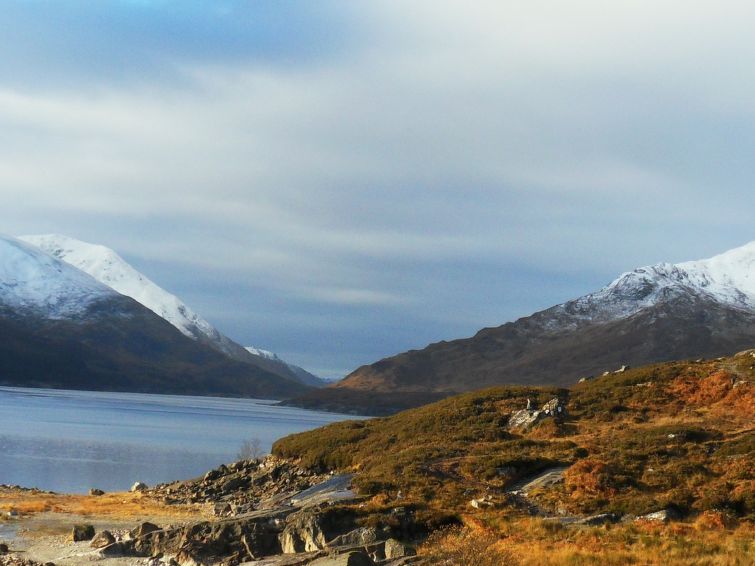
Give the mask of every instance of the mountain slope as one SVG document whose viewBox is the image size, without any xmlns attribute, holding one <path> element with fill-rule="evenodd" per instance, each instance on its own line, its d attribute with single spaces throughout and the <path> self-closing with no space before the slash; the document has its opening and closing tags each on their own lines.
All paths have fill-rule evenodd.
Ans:
<svg viewBox="0 0 755 566">
<path fill-rule="evenodd" d="M 333 392 L 313 392 L 300 403 L 312 407 L 328 406 L 368 412 L 369 397 L 364 393 L 441 392 L 448 394 L 501 384 L 568 385 L 583 376 L 599 374 L 626 364 L 633 365 L 700 356 L 713 357 L 755 345 L 755 246 L 754 242 L 710 259 L 676 264 L 662 264 L 640 268 L 622 275 L 601 290 L 495 328 L 483 329 L 470 338 L 432 344 L 423 349 L 406 352 L 360 368 L 332 387 Z M 348 408 L 350 398 L 361 405 Z M 331 401 L 342 398 L 343 407 Z"/>
<path fill-rule="evenodd" d="M 356 485 L 368 495 L 381 495 L 381 505 L 418 505 L 476 516 L 479 520 L 496 515 L 507 520 L 518 515 L 549 515 L 553 518 L 579 514 L 615 513 L 612 523 L 625 514 L 640 515 L 672 507 L 680 516 L 723 511 L 742 519 L 755 517 L 753 473 L 755 436 L 751 421 L 755 405 L 754 349 L 727 358 L 698 362 L 674 362 L 637 368 L 578 384 L 568 388 L 502 386 L 466 393 L 387 418 L 342 422 L 281 439 L 272 446 L 274 455 L 292 459 L 306 467 L 354 473 Z M 562 479 L 521 488 L 547 470 L 560 470 Z M 547 530 L 561 539 L 568 538 L 562 530 Z M 470 505 L 470 499 L 476 499 L 483 504 Z"/>
<path fill-rule="evenodd" d="M 292 378 L 308 385 L 319 387 L 324 384 L 320 379 L 300 368 L 290 365 L 276 357 L 271 358 L 251 352 L 224 335 L 174 295 L 160 287 L 124 260 L 113 250 L 101 245 L 92 244 L 59 234 L 21 236 L 20 239 L 33 245 L 86 273 L 121 294 L 132 298 L 172 324 L 183 334 L 221 352 L 238 361 L 247 362 L 285 378 Z"/>
<path fill-rule="evenodd" d="M 280 398 L 307 390 L 302 384 L 245 363 L 235 361 L 216 351 L 183 335 L 173 326 L 134 300 L 118 293 L 84 273 L 31 245 L 10 237 L 0 236 L 0 384 L 5 385 L 144 392 L 228 395 Z"/>
<path fill-rule="evenodd" d="M 318 388 L 325 386 L 327 382 L 321 378 L 316 376 L 299 366 L 286 362 L 273 352 L 249 346 L 244 348 L 246 351 L 255 356 L 269 361 L 275 364 L 283 365 L 288 371 L 292 372 L 295 378 L 299 381 L 307 385 Z"/>
</svg>

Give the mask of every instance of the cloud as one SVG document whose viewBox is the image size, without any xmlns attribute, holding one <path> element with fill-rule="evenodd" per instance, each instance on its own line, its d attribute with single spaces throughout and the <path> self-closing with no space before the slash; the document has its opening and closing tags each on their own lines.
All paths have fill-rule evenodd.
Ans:
<svg viewBox="0 0 755 566">
<path fill-rule="evenodd" d="M 417 1 L 360 3 L 306 2 L 188 2 L 108 2 L 12 3 L 0 22 L 14 33 L 6 38 L 0 72 L 0 218 L 7 233 L 61 232 L 112 246 L 239 341 L 290 353 L 298 362 L 343 370 L 431 340 L 457 337 L 585 292 L 638 264 L 704 257 L 751 239 L 753 122 L 752 16 L 747 3 L 615 2 L 479 2 Z M 329 343 L 315 337 L 330 320 L 335 327 Z"/>
<path fill-rule="evenodd" d="M 388 293 L 366 289 L 340 288 L 306 288 L 301 290 L 300 294 L 307 298 L 311 298 L 328 303 L 333 303 L 343 305 L 376 305 L 380 306 L 391 305 L 399 305 L 407 302 L 405 298 Z"/>
</svg>

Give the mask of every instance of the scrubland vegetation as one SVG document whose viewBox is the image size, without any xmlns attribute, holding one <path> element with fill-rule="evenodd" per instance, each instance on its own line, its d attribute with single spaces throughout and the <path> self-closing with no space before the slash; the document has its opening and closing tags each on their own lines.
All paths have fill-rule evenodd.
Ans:
<svg viewBox="0 0 755 566">
<path fill-rule="evenodd" d="M 275 443 L 273 454 L 299 460 L 303 466 L 356 472 L 356 484 L 382 504 L 413 506 L 426 516 L 466 525 L 462 530 L 441 531 L 426 548 L 430 558 L 437 548 L 445 548 L 447 556 L 478 552 L 482 544 L 486 555 L 507 557 L 506 564 L 644 564 L 662 561 L 668 564 L 754 564 L 755 509 L 755 356 L 749 352 L 730 358 L 706 361 L 658 364 L 590 380 L 568 389 L 521 387 L 500 387 L 461 395 L 387 418 L 337 423 L 316 431 L 290 436 Z M 562 422 L 548 418 L 523 431 L 507 427 L 510 414 L 525 407 L 528 398 L 538 407 L 556 396 L 566 400 L 568 415 Z M 555 466 L 568 466 L 562 482 L 532 490 L 526 497 L 510 493 L 511 487 L 534 473 Z M 623 521 L 594 527 L 563 525 L 552 517 L 580 516 L 612 512 Z M 633 519 L 661 509 L 672 509 L 680 519 L 667 524 Z M 473 498 L 486 498 L 491 504 L 476 510 L 469 505 Z M 459 558 L 457 563 L 486 564 Z"/>
</svg>

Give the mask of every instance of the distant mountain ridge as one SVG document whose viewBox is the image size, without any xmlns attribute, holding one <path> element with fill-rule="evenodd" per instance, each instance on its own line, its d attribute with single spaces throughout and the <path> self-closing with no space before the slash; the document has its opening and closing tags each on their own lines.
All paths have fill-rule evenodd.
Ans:
<svg viewBox="0 0 755 566">
<path fill-rule="evenodd" d="M 726 355 L 755 345 L 755 241 L 709 259 L 675 264 L 664 263 L 640 268 L 623 274 L 600 290 L 495 328 L 486 328 L 469 338 L 431 344 L 422 349 L 405 352 L 359 368 L 337 383 L 322 391 L 314 392 L 293 403 L 312 407 L 325 406 L 342 410 L 369 411 L 370 395 L 406 392 L 448 394 L 504 384 L 569 385 L 583 376 L 594 375 L 626 365 L 637 365 L 691 357 Z M 350 398 L 358 405 L 349 407 Z"/>
<path fill-rule="evenodd" d="M 260 367 L 234 360 L 224 354 L 182 334 L 172 325 L 133 299 L 117 292 L 83 272 L 28 243 L 6 236 L 0 236 L 0 385 L 120 391 L 281 398 L 303 392 L 308 388 L 292 378 L 281 377 Z"/>
<path fill-rule="evenodd" d="M 248 345 L 245 350 L 253 355 L 270 361 L 277 364 L 282 364 L 292 372 L 294 373 L 298 380 L 307 385 L 318 388 L 323 387 L 327 384 L 326 380 L 312 374 L 303 368 L 294 364 L 289 363 L 282 359 L 275 353 L 267 350 L 256 348 Z"/>
<path fill-rule="evenodd" d="M 21 236 L 19 239 L 28 243 L 88 274 L 101 283 L 124 295 L 132 298 L 175 326 L 181 333 L 239 361 L 253 364 L 273 373 L 316 387 L 324 386 L 324 382 L 302 368 L 288 364 L 276 356 L 270 357 L 258 354 L 256 349 L 246 349 L 221 333 L 177 297 L 159 286 L 124 260 L 117 252 L 105 246 L 85 242 L 59 234 Z"/>
</svg>

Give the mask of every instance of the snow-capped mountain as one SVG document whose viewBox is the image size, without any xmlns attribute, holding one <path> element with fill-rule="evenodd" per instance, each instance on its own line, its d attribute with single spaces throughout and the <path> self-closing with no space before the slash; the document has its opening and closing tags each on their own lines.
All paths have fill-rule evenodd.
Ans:
<svg viewBox="0 0 755 566">
<path fill-rule="evenodd" d="M 35 247 L 12 237 L 0 236 L 0 304 L 9 309 L 28 311 L 44 315 L 51 319 L 76 318 L 85 314 L 90 306 L 99 301 L 117 295 L 110 288 L 98 282 L 93 278 L 63 262 L 44 253 Z"/>
<path fill-rule="evenodd" d="M 359 391 L 396 392 L 463 391 L 499 384 L 571 384 L 581 376 L 594 375 L 628 364 L 632 365 L 692 357 L 724 355 L 755 346 L 755 241 L 708 259 L 673 264 L 663 263 L 639 268 L 623 274 L 598 291 L 495 328 L 485 328 L 470 338 L 432 344 L 423 349 L 406 352 L 357 369 L 334 387 Z"/>
<path fill-rule="evenodd" d="M 113 250 L 102 245 L 87 243 L 64 235 L 48 234 L 23 236 L 19 239 L 37 247 L 52 256 L 67 263 L 121 294 L 132 298 L 174 326 L 184 335 L 207 345 L 239 361 L 252 363 L 272 372 L 310 385 L 321 386 L 322 382 L 304 369 L 289 364 L 274 355 L 270 356 L 261 354 L 262 350 L 244 348 L 220 332 L 177 297 L 159 286 L 138 271 Z"/>
<path fill-rule="evenodd" d="M 131 297 L 170 323 L 185 335 L 196 340 L 207 341 L 223 352 L 233 354 L 235 349 L 228 339 L 222 336 L 212 325 L 197 314 L 177 297 L 163 289 L 135 269 L 118 255 L 114 250 L 101 245 L 87 243 L 61 234 L 20 236 L 20 239 L 67 263 L 121 294 Z"/>
<path fill-rule="evenodd" d="M 283 399 L 306 389 L 299 381 L 252 364 L 238 362 L 199 341 L 190 339 L 161 317 L 132 298 L 115 291 L 86 273 L 30 244 L 11 237 L 0 236 L 0 385 L 117 391 L 245 396 Z"/>
</svg>

